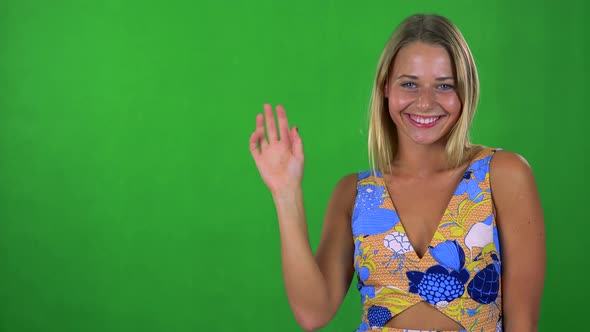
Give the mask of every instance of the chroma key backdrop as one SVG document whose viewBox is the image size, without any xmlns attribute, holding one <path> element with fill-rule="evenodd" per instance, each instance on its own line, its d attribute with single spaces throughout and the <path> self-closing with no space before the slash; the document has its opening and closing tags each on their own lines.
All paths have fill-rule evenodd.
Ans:
<svg viewBox="0 0 590 332">
<path fill-rule="evenodd" d="M 282 104 L 303 138 L 306 160 L 303 188 L 311 246 L 317 248 L 326 205 L 336 182 L 345 175 L 367 169 L 367 113 L 372 82 L 380 52 L 399 21 L 414 13 L 437 13 L 447 16 L 461 29 L 475 56 L 481 81 L 480 104 L 471 132 L 473 142 L 520 153 L 533 167 L 543 204 L 547 235 L 547 270 L 540 325 L 540 331 L 565 331 L 588 327 L 586 309 L 590 290 L 586 270 L 590 227 L 588 221 L 588 108 L 589 1 L 395 1 L 158 0 L 4 0 L 0 2 L 0 332 L 87 332 L 300 331 L 286 300 L 281 271 L 279 232 L 272 198 L 260 178 L 249 151 L 248 140 L 264 103 Z M 355 280 L 335 319 L 321 331 L 352 331 L 359 325 L 362 312 Z"/>
</svg>

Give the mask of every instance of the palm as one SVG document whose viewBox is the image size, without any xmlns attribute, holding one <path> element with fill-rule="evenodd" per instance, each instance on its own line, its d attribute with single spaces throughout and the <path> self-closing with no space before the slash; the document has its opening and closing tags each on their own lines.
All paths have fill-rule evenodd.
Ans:
<svg viewBox="0 0 590 332">
<path fill-rule="evenodd" d="M 281 106 L 277 106 L 278 130 L 275 124 L 273 112 L 271 105 L 265 105 L 266 130 L 268 135 L 268 140 L 265 136 L 264 127 L 264 119 L 261 113 L 256 116 L 256 129 L 252 134 L 250 140 L 250 149 L 256 165 L 263 180 L 271 192 L 275 193 L 282 190 L 290 190 L 295 188 L 301 184 L 303 173 L 304 158 L 301 139 L 297 132 L 296 126 L 290 129 L 285 111 Z"/>
</svg>

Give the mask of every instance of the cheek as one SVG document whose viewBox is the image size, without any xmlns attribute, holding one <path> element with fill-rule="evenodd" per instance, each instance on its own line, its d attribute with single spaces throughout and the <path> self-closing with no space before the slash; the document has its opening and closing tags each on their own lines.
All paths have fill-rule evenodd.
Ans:
<svg viewBox="0 0 590 332">
<path fill-rule="evenodd" d="M 390 112 L 391 113 L 397 113 L 405 109 L 412 103 L 414 99 L 412 96 L 405 94 L 395 93 L 391 93 L 388 99 L 388 104 Z"/>
<path fill-rule="evenodd" d="M 452 95 L 446 96 L 440 101 L 441 107 L 442 105 L 446 112 L 453 114 L 458 114 L 461 112 L 462 106 L 461 102 L 458 96 L 459 95 L 454 94 Z"/>
</svg>

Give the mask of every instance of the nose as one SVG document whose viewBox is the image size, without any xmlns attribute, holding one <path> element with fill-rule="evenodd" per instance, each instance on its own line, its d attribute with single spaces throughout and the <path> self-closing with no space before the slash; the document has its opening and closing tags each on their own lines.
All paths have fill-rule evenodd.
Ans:
<svg viewBox="0 0 590 332">
<path fill-rule="evenodd" d="M 435 100 L 434 92 L 430 89 L 429 88 L 425 88 L 420 91 L 417 101 L 417 105 L 418 109 L 423 111 L 427 111 L 433 108 Z"/>
</svg>

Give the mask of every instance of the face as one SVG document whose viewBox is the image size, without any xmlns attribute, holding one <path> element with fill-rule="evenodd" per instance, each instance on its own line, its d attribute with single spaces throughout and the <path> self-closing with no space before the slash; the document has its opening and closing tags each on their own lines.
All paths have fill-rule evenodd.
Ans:
<svg viewBox="0 0 590 332">
<path fill-rule="evenodd" d="M 399 144 L 418 144 L 422 145 L 435 144 L 445 144 L 446 136 L 458 120 L 462 107 L 460 99 L 455 88 L 456 83 L 451 58 L 444 47 L 416 42 L 405 46 L 399 50 L 395 58 L 392 69 L 385 88 L 385 94 L 388 99 L 389 113 L 397 128 Z"/>
</svg>

